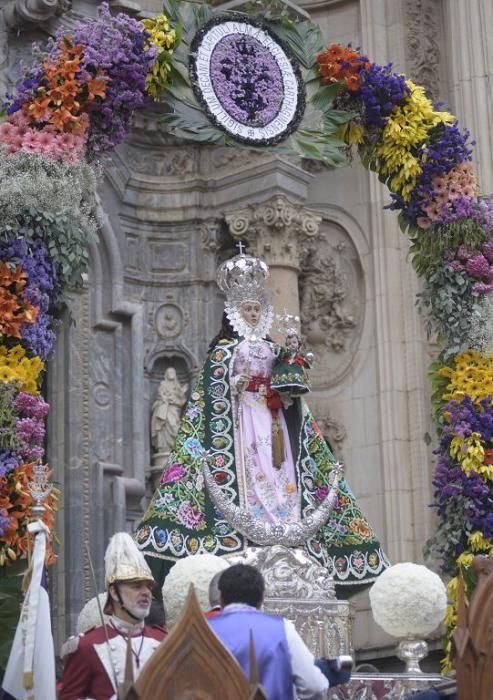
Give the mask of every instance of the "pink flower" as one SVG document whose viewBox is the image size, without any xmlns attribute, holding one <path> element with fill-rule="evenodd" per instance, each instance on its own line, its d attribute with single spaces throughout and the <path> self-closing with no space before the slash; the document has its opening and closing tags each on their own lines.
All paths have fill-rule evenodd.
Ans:
<svg viewBox="0 0 493 700">
<path fill-rule="evenodd" d="M 483 253 L 486 257 L 490 263 L 493 262 L 493 240 L 488 240 L 483 244 L 482 249 Z"/>
<path fill-rule="evenodd" d="M 7 143 L 11 141 L 11 139 L 18 135 L 19 129 L 14 125 L 7 121 L 0 125 L 0 141 Z"/>
<path fill-rule="evenodd" d="M 455 260 L 454 261 L 450 263 L 449 268 L 455 272 L 462 272 L 464 269 L 464 267 L 459 260 Z"/>
<path fill-rule="evenodd" d="M 457 256 L 460 260 L 465 261 L 469 259 L 471 257 L 472 253 L 471 249 L 466 246 L 467 245 L 461 244 L 463 245 L 460 245 L 457 251 Z"/>
<path fill-rule="evenodd" d="M 161 484 L 173 483 L 179 481 L 185 474 L 185 469 L 181 464 L 173 463 L 164 473 L 161 479 Z"/>
<path fill-rule="evenodd" d="M 177 517 L 183 525 L 191 529 L 197 529 L 199 525 L 203 522 L 204 518 L 203 514 L 199 511 L 195 510 L 189 501 L 183 501 L 180 505 L 177 511 Z"/>
<path fill-rule="evenodd" d="M 417 220 L 417 224 L 420 228 L 424 229 L 428 229 L 431 227 L 432 223 L 430 219 L 426 217 L 418 217 Z"/>
<path fill-rule="evenodd" d="M 481 254 L 472 256 L 467 262 L 466 265 L 466 270 L 469 275 L 478 279 L 484 280 L 485 278 L 489 278 L 491 274 L 490 266 L 486 258 Z"/>
<path fill-rule="evenodd" d="M 486 284 L 482 282 L 478 282 L 473 285 L 472 289 L 475 293 L 483 295 L 492 293 L 493 291 L 493 284 Z"/>
<path fill-rule="evenodd" d="M 435 177 L 432 181 L 434 189 L 434 191 L 438 194 L 446 192 L 447 186 L 445 180 L 441 177 Z"/>
<path fill-rule="evenodd" d="M 329 488 L 328 486 L 325 486 L 317 488 L 315 495 L 319 502 L 321 502 L 325 500 L 329 492 Z"/>
</svg>

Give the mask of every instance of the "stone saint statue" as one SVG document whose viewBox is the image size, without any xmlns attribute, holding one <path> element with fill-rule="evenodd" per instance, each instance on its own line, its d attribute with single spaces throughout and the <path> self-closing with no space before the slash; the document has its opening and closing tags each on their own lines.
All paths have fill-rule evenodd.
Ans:
<svg viewBox="0 0 493 700">
<path fill-rule="evenodd" d="M 159 385 L 157 397 L 152 406 L 151 429 L 151 440 L 153 449 L 157 453 L 169 453 L 173 447 L 175 439 L 180 423 L 182 410 L 187 400 L 188 384 L 181 385 L 178 380 L 176 371 L 172 366 L 166 369 L 163 381 Z"/>
</svg>

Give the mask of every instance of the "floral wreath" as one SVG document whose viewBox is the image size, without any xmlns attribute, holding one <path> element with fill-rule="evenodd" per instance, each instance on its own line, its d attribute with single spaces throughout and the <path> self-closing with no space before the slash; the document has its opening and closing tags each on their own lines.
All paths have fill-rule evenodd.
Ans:
<svg viewBox="0 0 493 700">
<path fill-rule="evenodd" d="M 264 23 L 236 14 L 212 18 L 196 33 L 191 45 L 189 68 L 192 86 L 195 94 L 207 115 L 216 126 L 237 142 L 258 146 L 274 145 L 285 139 L 297 128 L 305 110 L 305 91 L 299 67 L 290 49 Z"/>
</svg>

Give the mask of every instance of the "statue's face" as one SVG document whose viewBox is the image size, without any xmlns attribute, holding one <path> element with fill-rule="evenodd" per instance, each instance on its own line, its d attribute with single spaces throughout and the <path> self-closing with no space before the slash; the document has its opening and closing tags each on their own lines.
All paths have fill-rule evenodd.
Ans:
<svg viewBox="0 0 493 700">
<path fill-rule="evenodd" d="M 250 326 L 255 327 L 257 326 L 260 320 L 261 314 L 261 306 L 259 302 L 255 301 L 246 300 L 241 304 L 240 311 L 242 317 Z"/>
<path fill-rule="evenodd" d="M 299 347 L 299 340 L 297 335 L 296 334 L 292 334 L 288 336 L 287 335 L 286 344 L 287 348 L 292 351 L 297 350 Z"/>
<path fill-rule="evenodd" d="M 165 375 L 166 379 L 171 380 L 177 379 L 176 378 L 176 370 L 172 367 L 171 367 L 166 370 Z"/>
</svg>

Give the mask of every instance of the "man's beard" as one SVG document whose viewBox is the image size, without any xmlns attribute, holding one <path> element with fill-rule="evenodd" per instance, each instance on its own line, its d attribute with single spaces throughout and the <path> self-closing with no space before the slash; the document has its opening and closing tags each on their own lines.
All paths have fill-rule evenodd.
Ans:
<svg viewBox="0 0 493 700">
<path fill-rule="evenodd" d="M 140 620 L 144 620 L 149 614 L 151 606 L 151 602 L 144 607 L 128 601 L 126 596 L 124 592 L 121 592 L 121 596 L 125 610 L 129 612 L 136 618 Z"/>
</svg>

